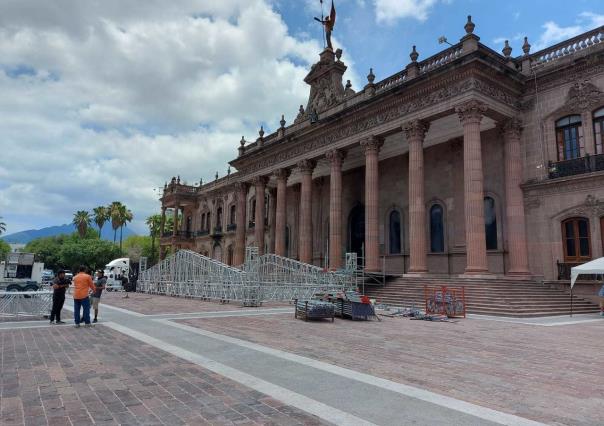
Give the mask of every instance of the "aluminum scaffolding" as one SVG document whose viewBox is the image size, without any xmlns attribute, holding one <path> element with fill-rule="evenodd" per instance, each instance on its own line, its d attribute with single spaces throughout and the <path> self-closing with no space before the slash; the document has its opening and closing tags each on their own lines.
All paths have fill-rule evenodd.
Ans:
<svg viewBox="0 0 604 426">
<path fill-rule="evenodd" d="M 246 306 L 258 306 L 265 301 L 289 301 L 295 299 L 309 298 L 316 293 L 324 291 L 333 292 L 355 288 L 356 280 L 353 272 L 346 270 L 335 272 L 328 272 L 318 267 L 272 254 L 259 256 L 257 248 L 249 246 L 246 250 L 246 262 L 239 268 L 235 268 L 189 250 L 182 250 L 141 273 L 138 282 L 139 291 L 147 293 L 196 298 L 226 302 L 238 302 Z"/>
</svg>

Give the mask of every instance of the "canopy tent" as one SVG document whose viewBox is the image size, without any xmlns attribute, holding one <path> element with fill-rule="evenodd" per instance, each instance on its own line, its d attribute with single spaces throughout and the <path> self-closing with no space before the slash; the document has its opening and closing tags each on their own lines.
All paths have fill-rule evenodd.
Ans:
<svg viewBox="0 0 604 426">
<path fill-rule="evenodd" d="M 604 257 L 594 260 L 571 268 L 571 290 L 573 287 L 575 282 L 580 274 L 604 274 Z"/>
</svg>

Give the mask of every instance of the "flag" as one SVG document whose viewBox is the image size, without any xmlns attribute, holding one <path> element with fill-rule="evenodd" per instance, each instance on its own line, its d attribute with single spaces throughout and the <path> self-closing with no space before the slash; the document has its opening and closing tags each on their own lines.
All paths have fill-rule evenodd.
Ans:
<svg viewBox="0 0 604 426">
<path fill-rule="evenodd" d="M 330 14 L 329 16 L 330 18 L 331 27 L 333 28 L 335 24 L 336 16 L 336 12 L 334 4 L 332 0 Z"/>
</svg>

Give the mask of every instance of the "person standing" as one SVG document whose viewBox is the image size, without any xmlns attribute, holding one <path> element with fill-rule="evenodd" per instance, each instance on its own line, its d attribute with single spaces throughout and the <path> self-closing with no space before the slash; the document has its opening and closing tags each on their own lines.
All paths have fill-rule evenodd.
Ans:
<svg viewBox="0 0 604 426">
<path fill-rule="evenodd" d="M 74 309 L 74 319 L 76 328 L 80 328 L 80 309 L 83 309 L 83 320 L 86 326 L 91 326 L 90 317 L 90 307 L 89 290 L 95 291 L 95 287 L 91 276 L 86 273 L 86 267 L 80 266 L 78 274 L 73 279 L 74 291 L 73 289 Z"/>
<path fill-rule="evenodd" d="M 95 288 L 94 292 L 92 296 L 92 306 L 94 310 L 94 316 L 93 323 L 97 323 L 98 314 L 99 306 L 101 295 L 106 286 L 107 279 L 104 275 L 104 270 L 97 270 L 97 276 L 95 284 Z"/>
<path fill-rule="evenodd" d="M 65 324 L 61 319 L 61 313 L 64 303 L 66 290 L 69 285 L 69 280 L 65 277 L 65 273 L 63 270 L 59 270 L 52 284 L 53 292 L 53 300 L 51 313 L 50 318 L 50 324 L 54 324 L 56 318 L 56 324 Z"/>
</svg>

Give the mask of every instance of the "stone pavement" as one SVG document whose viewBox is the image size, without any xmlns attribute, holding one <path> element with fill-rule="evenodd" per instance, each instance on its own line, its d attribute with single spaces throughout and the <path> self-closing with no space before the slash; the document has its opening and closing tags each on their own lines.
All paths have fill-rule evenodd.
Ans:
<svg viewBox="0 0 604 426">
<path fill-rule="evenodd" d="M 10 324 L 0 324 L 2 346 L 1 413 L 0 424 L 47 424 L 39 412 L 61 424 L 68 410 L 81 425 L 87 415 L 107 423 L 142 424 L 178 423 L 197 424 L 316 424 L 322 422 L 350 425 L 372 424 L 465 425 L 537 425 L 542 423 L 584 425 L 601 424 L 602 388 L 598 381 L 603 372 L 597 360 L 602 350 L 600 337 L 604 321 L 557 327 L 548 327 L 472 319 L 450 324 L 391 319 L 379 323 L 343 321 L 307 323 L 294 319 L 290 305 L 256 309 L 168 297 L 137 294 L 122 300 L 122 294 L 111 294 L 105 301 L 119 306 L 102 306 L 100 325 L 90 330 L 30 323 L 15 331 Z M 84 363 L 85 372 L 72 375 L 78 363 Z M 58 373 L 50 373 L 60 360 L 66 361 Z M 274 413 L 263 406 L 280 407 Z M 128 310 L 130 301 L 138 312 Z M 242 412 L 251 405 L 254 411 Z M 118 413 L 131 420 L 117 418 Z"/>
<path fill-rule="evenodd" d="M 205 330 L 245 340 L 402 383 L 409 384 L 473 403 L 550 424 L 595 425 L 604 423 L 604 339 L 604 319 L 585 317 L 577 325 L 551 326 L 545 327 L 519 323 L 468 319 L 450 323 L 415 321 L 404 318 L 383 318 L 382 322 L 337 320 L 334 324 L 330 322 L 305 322 L 283 315 L 270 317 L 185 319 L 180 322 Z M 543 325 L 551 323 L 550 317 Z"/>
<path fill-rule="evenodd" d="M 103 326 L 88 329 L 65 326 L 0 331 L 1 352 L 0 407 L 0 425 L 65 425 L 104 424 L 154 425 L 169 424 L 221 425 L 225 424 L 254 425 L 260 424 L 311 425 L 326 424 L 319 419 L 228 379 Z"/>
</svg>

